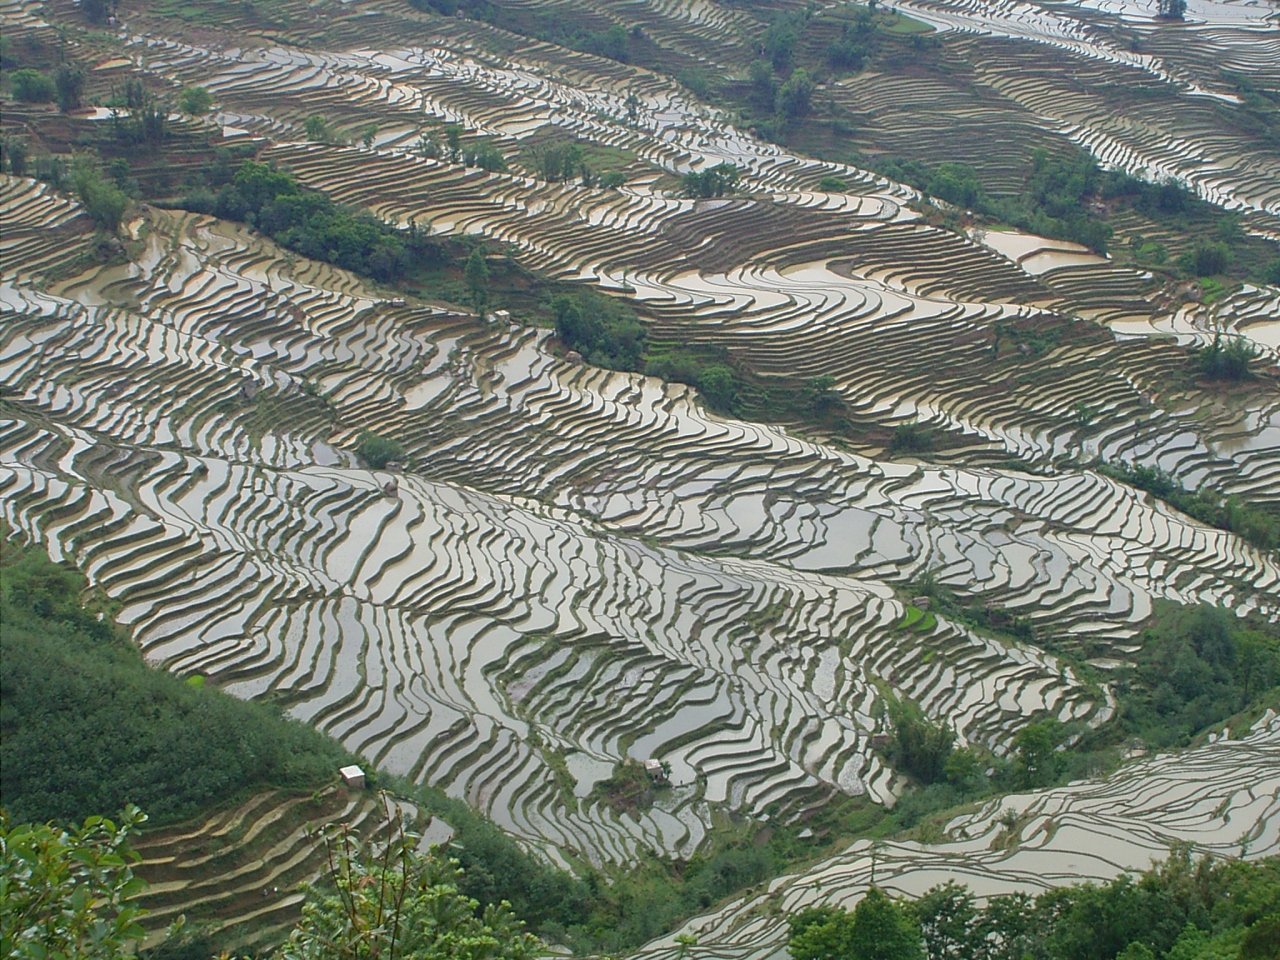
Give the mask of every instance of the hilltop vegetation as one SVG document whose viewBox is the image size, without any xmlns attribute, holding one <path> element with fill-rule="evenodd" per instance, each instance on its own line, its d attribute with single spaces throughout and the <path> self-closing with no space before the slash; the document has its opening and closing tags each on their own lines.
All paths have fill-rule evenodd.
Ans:
<svg viewBox="0 0 1280 960">
<path fill-rule="evenodd" d="M 266 706 L 237 700 L 205 686 L 198 675 L 186 680 L 149 667 L 107 615 L 111 610 L 95 597 L 86 608 L 79 599 L 87 584 L 78 570 L 52 563 L 41 550 L 17 548 L 6 530 L 0 573 L 4 657 L 0 673 L 0 730 L 0 793 L 11 816 L 18 820 L 80 820 L 96 812 L 120 810 L 130 802 L 150 811 L 158 823 L 182 819 L 250 790 L 271 786 L 310 787 L 332 780 L 336 768 L 354 759 L 334 741 Z"/>
<path fill-rule="evenodd" d="M 1194 859 L 1185 847 L 1137 878 L 1125 874 L 1110 882 L 1057 887 L 1035 897 L 1022 894 L 996 896 L 979 906 L 972 891 L 955 883 L 933 888 L 919 898 L 894 901 L 874 887 L 852 912 L 831 908 L 809 909 L 790 918 L 790 953 L 795 960 L 1089 960 L 1269 960 L 1280 955 L 1280 857 L 1255 861 Z"/>
</svg>

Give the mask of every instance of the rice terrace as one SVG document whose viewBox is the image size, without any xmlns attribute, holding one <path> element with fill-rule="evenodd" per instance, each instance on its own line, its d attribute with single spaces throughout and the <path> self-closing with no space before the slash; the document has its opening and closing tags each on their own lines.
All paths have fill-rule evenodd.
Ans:
<svg viewBox="0 0 1280 960">
<path fill-rule="evenodd" d="M 513 959 L 547 956 L 727 960 L 1280 960 L 1280 1 L 1237 0 L 0 0 L 0 531 L 3 614 L 0 816 L 3 957 Z"/>
</svg>

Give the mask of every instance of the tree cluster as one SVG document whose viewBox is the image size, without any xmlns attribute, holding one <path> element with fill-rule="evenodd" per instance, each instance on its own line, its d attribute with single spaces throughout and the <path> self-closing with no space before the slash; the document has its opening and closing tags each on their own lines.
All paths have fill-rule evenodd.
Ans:
<svg viewBox="0 0 1280 960">
<path fill-rule="evenodd" d="M 310 258 L 324 261 L 384 281 L 396 280 L 415 266 L 438 258 L 438 249 L 415 229 L 399 231 L 369 216 L 350 213 L 321 192 L 306 190 L 290 173 L 247 159 L 236 169 L 231 182 L 223 186 L 217 194 L 205 193 L 189 196 L 182 202 L 186 208 L 252 224 L 281 244 Z"/>
<path fill-rule="evenodd" d="M 1194 859 L 1182 848 L 1138 878 L 1126 875 L 1102 884 L 1087 883 L 1055 888 L 1037 897 L 1019 894 L 992 897 L 982 907 L 968 889 L 951 881 L 914 900 L 893 901 L 874 886 L 852 912 L 831 908 L 809 909 L 791 918 L 790 951 L 794 960 L 1269 960 L 1280 955 L 1280 856 L 1257 861 Z"/>
<path fill-rule="evenodd" d="M 702 171 L 693 171 L 685 175 L 682 182 L 684 196 L 705 199 L 722 197 L 736 188 L 739 178 L 739 172 L 736 166 L 726 161 Z"/>
</svg>

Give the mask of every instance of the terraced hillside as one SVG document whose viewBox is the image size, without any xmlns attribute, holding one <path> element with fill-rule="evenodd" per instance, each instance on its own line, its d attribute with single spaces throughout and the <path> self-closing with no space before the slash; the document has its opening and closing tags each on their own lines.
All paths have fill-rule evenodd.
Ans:
<svg viewBox="0 0 1280 960">
<path fill-rule="evenodd" d="M 1161 468 L 1183 484 L 1280 507 L 1280 288 L 1255 282 L 1191 295 L 1166 277 L 1058 240 L 979 226 L 874 172 L 765 141 L 670 77 L 469 18 L 432 15 L 395 0 L 217 6 L 122 3 L 113 31 L 84 31 L 74 2 L 5 3 L 0 10 L 14 45 L 64 39 L 93 96 L 141 79 L 156 89 L 205 86 L 217 104 L 209 118 L 173 120 L 192 143 L 239 144 L 337 201 L 436 236 L 477 238 L 544 279 L 595 287 L 637 308 L 653 347 L 722 353 L 766 383 L 824 383 L 870 437 L 930 429 L 952 441 L 933 453 L 717 415 L 685 384 L 582 364 L 547 328 L 409 296 L 279 246 L 245 225 L 184 210 L 179 197 L 132 205 L 114 245 L 97 235 L 81 204 L 24 175 L 0 180 L 0 510 L 17 531 L 82 568 L 153 663 L 286 708 L 377 765 L 460 797 L 556 864 L 621 868 L 655 855 L 688 860 L 725 819 L 791 822 L 842 796 L 895 804 L 905 782 L 872 744 L 898 701 L 1001 757 L 1027 724 L 1054 717 L 1078 732 L 1107 723 L 1117 706 L 1106 672 L 1137 651 L 1141 628 L 1162 598 L 1280 620 L 1280 558 L 1094 470 L 1100 460 Z M 831 77 L 815 97 L 864 118 L 850 141 L 911 156 L 980 128 L 984 177 L 1013 179 L 1031 147 L 1081 145 L 1130 172 L 1180 175 L 1202 196 L 1236 210 L 1254 241 L 1280 233 L 1280 169 L 1262 134 L 1239 126 L 1221 66 L 1272 84 L 1279 51 L 1270 7 L 1194 0 L 1186 25 L 1157 23 L 1136 6 L 902 1 L 965 69 Z M 1030 873 L 1104 877 L 1182 836 L 1213 850 L 1275 851 L 1275 723 L 1271 716 L 1250 735 L 1039 796 L 1008 798 L 948 827 L 955 842 L 935 850 L 901 842 L 882 856 L 905 891 L 934 876 L 940 862 L 995 890 L 1034 887 Z M 336 794 L 315 801 L 270 796 L 147 841 L 158 918 L 192 907 L 215 923 L 255 922 L 272 937 L 295 902 L 289 885 L 317 869 L 302 826 L 368 816 L 365 802 Z M 764 11 L 695 1 L 507 3 L 510 17 L 553 12 L 598 31 L 620 26 L 666 70 L 703 69 L 740 85 L 766 28 Z M 866 885 L 868 850 L 861 846 L 689 924 L 710 956 L 774 957 L 781 948 L 780 907 L 852 898 Z M 570 138 L 616 160 L 626 179 L 618 189 L 548 181 L 531 157 Z M 618 809 L 601 787 L 627 759 L 665 762 L 672 784 L 641 809 Z M 1190 351 L 1220 337 L 1253 345 L 1255 378 L 1230 385 L 1199 378 Z M 927 579 L 1022 632 L 1022 642 L 911 604 Z M 1137 834 L 1112 857 L 1057 863 L 1070 822 Z M 723 163 L 739 170 L 738 190 L 716 199 L 681 196 L 679 177 Z M 508 170 L 491 172 L 448 155 L 446 124 L 501 153 Z M 401 466 L 370 470 L 355 453 L 370 433 L 403 445 Z M 4 122 L 47 146 L 53 107 L 27 106 Z M 1005 806 L 1030 823 L 1013 849 L 988 849 Z M 102 107 L 56 121 L 71 132 L 112 120 Z M 1144 799 L 1118 819 L 1112 808 L 1137 785 Z M 198 881 L 178 865 L 200 847 Z M 307 139 L 311 119 L 324 118 L 329 135 Z"/>
<path fill-rule="evenodd" d="M 876 464 L 763 427 L 712 418 L 692 404 L 685 388 L 568 364 L 545 353 L 545 335 L 427 308 L 388 307 L 347 274 L 290 257 L 239 227 L 152 210 L 128 227 L 146 248 L 126 267 L 102 266 L 49 284 L 6 281 L 4 380 L 12 386 L 2 449 L 6 519 L 81 568 L 124 607 L 120 615 L 148 656 L 181 673 L 200 672 L 242 696 L 272 696 L 371 759 L 464 796 L 522 838 L 600 861 L 627 861 L 645 849 L 692 853 L 710 825 L 709 802 L 753 812 L 800 810 L 836 789 L 892 800 L 895 779 L 868 746 L 884 681 L 971 740 L 1000 750 L 1021 723 L 1045 714 L 1100 723 L 1109 713 L 1105 693 L 1085 687 L 1063 663 L 1032 648 L 1010 648 L 938 617 L 909 629 L 891 587 L 931 564 L 949 581 L 1096 647 L 1123 645 L 1155 596 L 1222 602 L 1275 615 L 1276 561 L 1096 475 L 1037 478 L 998 471 Z M 589 794 L 624 756 L 669 761 L 676 789 L 636 823 Z M 369 473 L 337 449 L 371 425 L 404 436 L 424 476 Z M 577 773 L 573 796 L 563 794 L 548 771 L 560 761 Z M 10 184 L 15 212 L 26 194 Z"/>
<path fill-rule="evenodd" d="M 331 787 L 313 794 L 263 793 L 216 813 L 201 821 L 148 832 L 134 847 L 142 858 L 136 870 L 150 885 L 139 902 L 149 913 L 145 921 L 155 943 L 168 925 L 181 914 L 189 927 L 211 937 L 230 930 L 238 949 L 281 938 L 296 922 L 304 895 L 297 887 L 300 882 L 313 882 L 328 870 L 323 835 L 343 827 L 354 837 L 376 845 L 387 829 L 387 814 L 374 794 Z M 399 806 L 410 825 L 417 814 L 412 806 Z"/>
<path fill-rule="evenodd" d="M 636 956 L 657 958 L 681 956 L 781 960 L 788 956 L 786 916 L 815 905 L 850 905 L 862 896 L 874 875 L 876 884 L 898 895 L 920 896 L 929 888 L 954 879 L 984 898 L 1015 892 L 1037 893 L 1084 879 L 1106 880 L 1126 871 L 1139 872 L 1164 859 L 1175 844 L 1191 844 L 1200 851 L 1225 856 L 1272 857 L 1280 846 L 1280 723 L 1271 710 L 1241 739 L 1222 737 L 1186 754 L 1141 761 L 1104 781 L 1079 783 L 1036 794 L 1012 795 L 947 824 L 947 840 L 936 844 L 863 842 L 801 874 L 782 877 L 711 914 L 694 920 L 662 942 L 652 944 Z M 682 950 L 673 940 L 678 935 L 694 936 L 699 946 Z"/>
<path fill-rule="evenodd" d="M 963 460 L 996 464 L 1014 457 L 1039 469 L 1123 457 L 1161 466 L 1192 487 L 1207 482 L 1226 492 L 1274 500 L 1276 444 L 1264 427 L 1275 415 L 1277 394 L 1269 388 L 1244 397 L 1186 388 L 1186 351 L 1128 340 L 1184 331 L 1183 341 L 1204 343 L 1220 328 L 1240 334 L 1276 361 L 1275 292 L 1252 286 L 1208 309 L 1169 302 L 1151 274 L 1087 255 L 1067 244 L 988 233 L 977 242 L 924 223 L 906 205 L 916 192 L 843 164 L 811 161 L 743 133 L 664 76 L 543 44 L 498 56 L 482 42 L 494 29 L 471 21 L 424 19 L 394 8 L 371 6 L 359 18 L 328 25 L 306 48 L 200 44 L 157 35 L 164 25 L 139 12 L 146 35 L 128 33 L 117 71 L 133 67 L 171 83 L 203 84 L 219 99 L 223 123 L 280 142 L 265 153 L 311 185 L 398 224 L 416 223 L 437 233 L 479 235 L 516 251 L 523 263 L 558 278 L 585 280 L 631 298 L 655 318 L 653 340 L 726 349 L 763 375 L 800 380 L 831 375 L 852 416 L 889 427 L 916 420 L 957 435 Z M 418 157 L 415 145 L 441 121 L 459 122 L 515 160 L 525 144 L 549 129 L 635 158 L 631 178 L 622 190 L 588 189 Z M 664 177 L 720 162 L 738 165 L 747 198 L 701 201 L 674 198 Z M 993 369 L 1004 327 L 1034 328 L 1047 322 L 1074 330 L 1045 355 Z M 342 131 L 375 124 L 374 150 L 300 143 L 303 121 L 318 114 Z M 1100 344 L 1081 319 L 1109 326 L 1126 340 Z M 844 178 L 852 194 L 825 193 L 815 187 L 831 174 Z"/>
</svg>

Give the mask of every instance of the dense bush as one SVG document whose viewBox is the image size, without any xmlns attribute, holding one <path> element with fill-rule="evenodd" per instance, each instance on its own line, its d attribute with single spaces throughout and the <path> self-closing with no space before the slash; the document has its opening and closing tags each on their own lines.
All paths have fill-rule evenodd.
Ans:
<svg viewBox="0 0 1280 960">
<path fill-rule="evenodd" d="M 250 788 L 269 785 L 308 786 L 328 781 L 350 757 L 339 745 L 302 724 L 284 719 L 277 710 L 189 684 L 164 671 L 150 669 L 109 620 L 96 618 L 78 602 L 85 580 L 71 568 L 53 564 L 43 552 L 5 542 L 0 577 L 2 663 L 0 667 L 0 796 L 15 820 L 74 820 L 136 802 L 159 820 L 183 819 Z"/>
<path fill-rule="evenodd" d="M 108 232 L 116 232 L 130 199 L 119 186 L 103 179 L 97 167 L 86 159 L 82 159 L 76 166 L 73 175 L 73 183 L 86 212 L 99 228 Z"/>
<path fill-rule="evenodd" d="M 357 453 L 366 464 L 375 469 L 381 469 L 391 462 L 403 462 L 406 454 L 405 448 L 397 441 L 377 435 L 366 430 L 360 437 Z"/>
<path fill-rule="evenodd" d="M 223 186 L 217 194 L 204 193 L 188 196 L 183 202 L 189 209 L 213 214 L 226 219 L 247 221 L 283 245 L 307 256 L 385 281 L 396 280 L 412 267 L 438 257 L 437 248 L 414 228 L 403 233 L 368 216 L 352 214 L 321 193 L 304 189 L 290 173 L 247 159 L 236 169 L 231 182 Z"/>
<path fill-rule="evenodd" d="M 147 817 L 135 808 L 127 808 L 119 824 L 95 815 L 65 829 L 49 824 L 15 823 L 0 809 L 0 949 L 5 960 L 119 960 L 133 955 L 128 947 L 145 933 L 136 922 L 143 912 L 129 901 L 145 886 L 133 873 L 133 865 L 141 858 L 129 848 L 130 835 Z"/>
<path fill-rule="evenodd" d="M 805 68 L 796 68 L 778 90 L 775 103 L 776 112 L 784 119 L 791 121 L 803 119 L 810 111 L 814 84 Z"/>
<path fill-rule="evenodd" d="M 1190 608 L 1167 605 L 1141 636 L 1141 647 L 1133 657 L 1135 667 L 1118 674 L 1116 691 L 1120 704 L 1119 725 L 1156 748 L 1187 744 L 1197 732 L 1231 717 L 1280 685 L 1280 638 L 1215 607 Z"/>
<path fill-rule="evenodd" d="M 684 176 L 682 183 L 685 196 L 706 199 L 722 197 L 735 189 L 739 178 L 739 171 L 735 166 L 727 162 L 723 162 L 703 171 L 692 171 Z"/>
<path fill-rule="evenodd" d="M 26 68 L 14 72 L 9 79 L 12 92 L 16 99 L 28 102 L 49 102 L 55 99 L 56 93 L 55 81 L 46 75 L 34 69 Z"/>
<path fill-rule="evenodd" d="M 573 297 L 562 295 L 553 301 L 557 334 L 566 345 L 577 351 L 592 364 L 612 369 L 633 371 L 640 369 L 645 343 L 645 327 L 617 301 L 592 292 L 585 292 Z"/>
<path fill-rule="evenodd" d="M 1112 229 L 1090 209 L 1090 203 L 1107 201 L 1127 204 L 1155 218 L 1184 213 L 1196 202 L 1187 189 L 1175 181 L 1149 182 L 1120 172 L 1103 170 L 1092 156 L 1083 150 L 1055 157 L 1039 149 L 1033 153 L 1024 182 L 1016 196 L 993 196 L 987 193 L 974 170 L 962 164 L 942 163 L 936 169 L 918 161 L 899 158 L 877 161 L 873 166 L 878 173 L 912 185 L 929 195 L 1040 235 L 1081 243 L 1101 253 L 1106 253 Z"/>
</svg>

